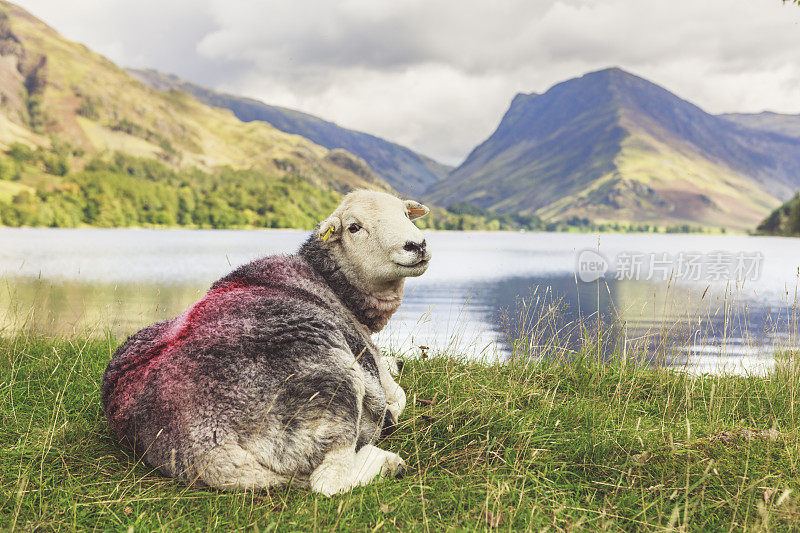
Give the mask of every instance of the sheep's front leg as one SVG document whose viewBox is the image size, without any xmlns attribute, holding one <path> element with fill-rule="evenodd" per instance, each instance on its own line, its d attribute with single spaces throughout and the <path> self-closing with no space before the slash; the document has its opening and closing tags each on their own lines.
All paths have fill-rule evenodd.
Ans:
<svg viewBox="0 0 800 533">
<path fill-rule="evenodd" d="M 384 390 L 386 391 L 387 405 L 387 409 L 391 414 L 396 422 L 399 421 L 400 414 L 404 411 L 407 401 L 405 391 L 396 383 L 392 382 L 392 384 L 384 385 Z"/>
<path fill-rule="evenodd" d="M 398 368 L 397 359 L 390 356 L 382 356 L 380 359 L 382 363 L 379 367 L 380 382 L 386 396 L 387 408 L 393 417 L 395 422 L 397 422 L 406 405 L 406 395 L 403 389 L 394 379 L 390 370 L 390 365 L 394 365 L 394 368 Z"/>
<path fill-rule="evenodd" d="M 352 446 L 334 449 L 327 453 L 320 464 L 313 471 L 310 476 L 310 486 L 312 491 L 321 493 L 326 496 L 331 496 L 335 494 L 347 491 L 353 486 L 352 479 L 352 471 L 354 466 L 355 452 L 355 448 L 353 444 Z"/>
<path fill-rule="evenodd" d="M 310 485 L 312 490 L 328 496 L 345 492 L 359 485 L 365 485 L 377 478 L 392 475 L 399 478 L 405 471 L 405 463 L 399 455 L 385 451 L 371 445 L 365 445 L 356 453 L 354 447 L 340 448 L 330 451 L 325 457 L 322 462 L 312 473 L 310 477 Z"/>
<path fill-rule="evenodd" d="M 355 456 L 353 475 L 354 474 L 355 485 L 365 485 L 369 483 L 378 476 L 385 477 L 389 475 L 396 477 L 402 477 L 406 470 L 405 461 L 397 454 L 383 450 L 373 445 L 364 445 Z"/>
</svg>

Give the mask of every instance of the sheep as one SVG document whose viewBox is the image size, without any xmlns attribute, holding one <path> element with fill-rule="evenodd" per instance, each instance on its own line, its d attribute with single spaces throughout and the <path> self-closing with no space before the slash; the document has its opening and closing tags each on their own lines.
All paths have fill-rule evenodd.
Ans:
<svg viewBox="0 0 800 533">
<path fill-rule="evenodd" d="M 429 212 L 425 205 L 380 192 L 360 190 L 347 194 L 337 209 L 320 224 L 295 255 L 264 257 L 242 266 L 213 284 L 207 294 L 178 317 L 144 328 L 126 340 L 109 361 L 102 383 L 102 403 L 109 424 L 117 439 L 159 472 L 189 484 L 224 489 L 263 489 L 294 484 L 328 496 L 404 471 L 404 459 L 375 445 L 382 432 L 391 431 L 406 404 L 406 394 L 391 376 L 390 362 L 371 341 L 371 334 L 382 329 L 401 303 L 405 278 L 424 274 L 431 258 L 424 236 L 411 221 Z"/>
</svg>

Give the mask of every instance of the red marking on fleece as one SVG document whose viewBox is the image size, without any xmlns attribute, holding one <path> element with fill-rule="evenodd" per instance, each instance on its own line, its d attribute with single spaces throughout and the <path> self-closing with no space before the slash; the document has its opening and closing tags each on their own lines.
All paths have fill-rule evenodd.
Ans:
<svg viewBox="0 0 800 533">
<path fill-rule="evenodd" d="M 235 272 L 183 313 L 170 321 L 148 347 L 138 353 L 130 352 L 123 354 L 125 361 L 110 378 L 114 381 L 109 398 L 108 412 L 115 431 L 120 432 L 122 422 L 128 417 L 134 400 L 151 378 L 151 374 L 172 356 L 173 351 L 186 339 L 196 331 L 206 335 L 215 336 L 215 329 L 224 327 L 225 321 L 217 318 L 226 315 L 226 310 L 250 300 L 279 295 L 301 297 L 292 279 L 312 276 L 312 271 L 303 265 L 280 258 L 270 258 L 257 266 L 258 270 L 246 276 L 237 276 Z M 181 387 L 163 384 L 166 393 L 181 391 Z M 191 365 L 186 365 L 187 372 L 191 372 Z"/>
</svg>

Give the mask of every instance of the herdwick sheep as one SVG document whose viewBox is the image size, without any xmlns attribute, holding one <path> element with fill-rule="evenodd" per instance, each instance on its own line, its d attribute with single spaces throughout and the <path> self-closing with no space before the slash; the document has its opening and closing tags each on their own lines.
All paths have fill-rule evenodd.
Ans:
<svg viewBox="0 0 800 533">
<path fill-rule="evenodd" d="M 370 334 L 381 330 L 401 303 L 405 277 L 422 275 L 430 259 L 425 239 L 412 220 L 429 212 L 424 205 L 371 190 L 350 192 L 330 217 L 323 221 L 295 255 L 264 257 L 241 267 L 213 284 L 207 295 L 176 318 L 147 327 L 126 340 L 109 362 L 102 384 L 102 404 L 113 432 L 151 467 L 189 483 L 227 489 L 260 489 L 292 483 L 329 496 L 404 470 L 402 457 L 374 446 L 382 431 L 392 428 L 406 404 L 405 393 L 390 375 L 389 362 L 372 342 Z"/>
</svg>

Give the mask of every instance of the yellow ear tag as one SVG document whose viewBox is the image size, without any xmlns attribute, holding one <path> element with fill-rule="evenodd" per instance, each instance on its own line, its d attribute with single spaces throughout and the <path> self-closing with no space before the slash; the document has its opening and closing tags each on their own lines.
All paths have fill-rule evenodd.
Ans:
<svg viewBox="0 0 800 533">
<path fill-rule="evenodd" d="M 417 215 L 421 216 L 425 214 L 426 210 L 422 208 L 410 208 L 408 209 L 409 215 Z"/>
<path fill-rule="evenodd" d="M 334 228 L 332 226 L 328 228 L 328 229 L 325 233 L 325 234 L 320 236 L 320 240 L 324 241 L 322 242 L 327 242 L 327 241 L 333 232 Z"/>
</svg>

